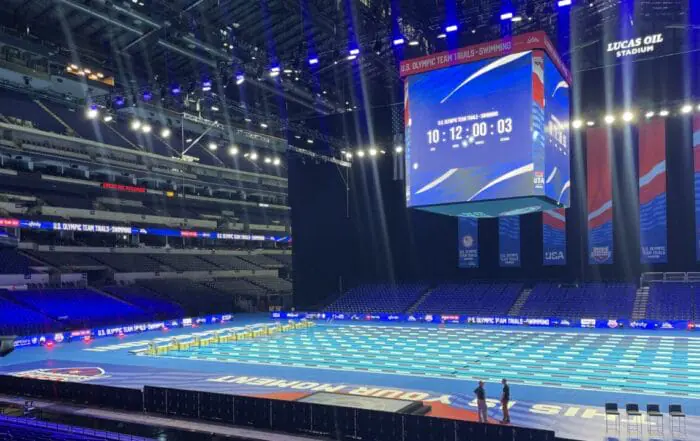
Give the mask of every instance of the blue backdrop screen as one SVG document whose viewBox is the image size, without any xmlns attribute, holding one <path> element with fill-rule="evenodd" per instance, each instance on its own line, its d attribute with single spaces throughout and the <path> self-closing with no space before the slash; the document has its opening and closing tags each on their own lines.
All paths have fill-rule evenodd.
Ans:
<svg viewBox="0 0 700 441">
<path fill-rule="evenodd" d="M 546 158 L 544 175 L 545 179 L 545 195 L 562 205 L 569 206 L 570 198 L 570 170 L 569 141 L 570 87 L 549 57 L 545 55 L 544 60 L 545 123 L 545 154 Z"/>
<path fill-rule="evenodd" d="M 406 88 L 406 124 L 407 206 L 414 207 L 530 196 L 537 190 L 537 184 L 533 185 L 533 135 L 531 118 L 533 106 L 533 52 L 521 52 L 494 59 L 485 60 L 419 74 L 408 78 Z M 542 184 L 540 194 L 545 192 Z"/>
</svg>

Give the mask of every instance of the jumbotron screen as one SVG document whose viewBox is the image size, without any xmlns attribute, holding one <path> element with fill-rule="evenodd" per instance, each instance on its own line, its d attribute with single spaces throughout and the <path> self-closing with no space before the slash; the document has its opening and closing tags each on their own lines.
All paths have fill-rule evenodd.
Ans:
<svg viewBox="0 0 700 441">
<path fill-rule="evenodd" d="M 406 194 L 408 207 L 426 207 L 487 201 L 503 201 L 515 198 L 541 196 L 564 206 L 568 205 L 569 159 L 569 87 L 544 51 L 535 50 L 516 53 L 413 75 L 407 78 L 405 115 L 406 123 Z M 517 214 L 508 212 L 508 203 L 498 205 L 495 212 L 479 214 L 486 216 Z M 447 214 L 463 215 L 461 208 Z M 532 211 L 550 208 L 536 206 Z"/>
</svg>

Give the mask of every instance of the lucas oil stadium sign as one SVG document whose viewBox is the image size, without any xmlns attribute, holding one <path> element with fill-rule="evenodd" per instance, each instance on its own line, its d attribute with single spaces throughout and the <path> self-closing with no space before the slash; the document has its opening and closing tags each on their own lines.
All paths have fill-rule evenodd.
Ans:
<svg viewBox="0 0 700 441">
<path fill-rule="evenodd" d="M 608 43 L 607 48 L 607 53 L 615 53 L 616 57 L 619 58 L 654 52 L 655 50 L 664 40 L 663 34 L 658 33 L 630 39 L 620 40 Z"/>
</svg>

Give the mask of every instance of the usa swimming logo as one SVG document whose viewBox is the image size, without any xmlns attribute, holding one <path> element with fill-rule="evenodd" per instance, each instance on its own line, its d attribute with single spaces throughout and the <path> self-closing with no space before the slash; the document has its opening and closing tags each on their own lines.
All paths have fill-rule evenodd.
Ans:
<svg viewBox="0 0 700 441">
<path fill-rule="evenodd" d="M 473 247 L 474 243 L 474 240 L 472 236 L 470 235 L 465 235 L 462 240 L 463 245 L 465 248 L 469 248 Z"/>
</svg>

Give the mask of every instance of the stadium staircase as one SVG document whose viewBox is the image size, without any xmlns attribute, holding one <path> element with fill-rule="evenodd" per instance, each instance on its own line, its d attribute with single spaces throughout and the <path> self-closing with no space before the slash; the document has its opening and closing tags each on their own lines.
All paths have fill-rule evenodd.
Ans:
<svg viewBox="0 0 700 441">
<path fill-rule="evenodd" d="M 520 313 L 523 306 L 526 302 L 532 291 L 532 288 L 524 288 L 521 293 L 514 304 L 513 304 L 508 313 L 508 316 L 517 317 Z"/>
<path fill-rule="evenodd" d="M 435 287 L 431 287 L 426 290 L 411 307 L 408 308 L 406 312 L 408 314 L 413 314 L 417 309 L 432 293 L 435 289 Z"/>
<path fill-rule="evenodd" d="M 638 320 L 646 318 L 647 312 L 647 308 L 649 301 L 649 286 L 638 288 L 636 292 L 636 296 L 633 309 L 632 318 L 634 320 Z"/>
</svg>

